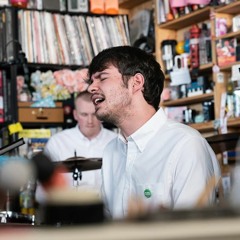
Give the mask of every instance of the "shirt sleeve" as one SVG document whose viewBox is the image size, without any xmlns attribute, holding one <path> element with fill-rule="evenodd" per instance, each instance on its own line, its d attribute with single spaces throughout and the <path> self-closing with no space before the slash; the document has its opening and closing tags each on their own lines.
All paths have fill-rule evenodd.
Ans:
<svg viewBox="0 0 240 240">
<path fill-rule="evenodd" d="M 53 138 L 50 138 L 45 146 L 43 152 L 44 150 L 44 154 L 46 154 L 51 160 L 55 162 L 56 161 L 60 161 L 59 150 L 57 152 L 57 149 L 59 148 L 55 147 L 55 143 L 53 142 L 55 142 Z"/>
<path fill-rule="evenodd" d="M 112 216 L 110 212 L 109 205 L 107 201 L 106 193 L 105 191 L 104 184 L 102 184 L 101 187 L 101 197 L 104 204 L 104 213 L 106 218 L 108 219 L 112 219 Z"/>
<path fill-rule="evenodd" d="M 176 152 L 176 165 L 174 169 L 173 178 L 173 188 L 172 192 L 173 202 L 173 209 L 182 208 L 190 208 L 195 207 L 200 196 L 204 191 L 208 182 L 215 174 L 213 164 L 217 160 L 215 156 L 210 152 L 206 142 L 199 137 L 188 137 L 185 141 L 181 141 Z M 214 201 L 215 195 L 215 189 L 209 194 L 206 204 L 210 204 Z"/>
</svg>

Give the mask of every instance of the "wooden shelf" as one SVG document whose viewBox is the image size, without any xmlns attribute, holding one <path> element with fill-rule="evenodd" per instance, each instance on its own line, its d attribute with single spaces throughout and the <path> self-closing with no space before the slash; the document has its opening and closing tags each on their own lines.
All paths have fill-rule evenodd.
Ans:
<svg viewBox="0 0 240 240">
<path fill-rule="evenodd" d="M 230 127 L 234 127 L 239 128 L 240 126 L 240 117 L 236 118 L 229 118 L 227 122 L 227 126 Z"/>
<path fill-rule="evenodd" d="M 237 65 L 240 64 L 240 61 L 233 63 L 226 66 L 220 67 L 220 71 L 224 71 L 228 72 L 232 70 L 231 69 L 233 65 Z"/>
<path fill-rule="evenodd" d="M 213 99 L 213 93 L 206 93 L 208 94 L 203 94 L 195 96 L 184 98 L 179 99 L 175 100 L 164 101 L 163 104 L 164 108 L 165 107 L 177 106 L 190 105 L 198 103 L 202 103 L 201 102 Z"/>
<path fill-rule="evenodd" d="M 208 70 L 212 70 L 213 64 L 212 62 L 207 64 L 201 65 L 200 64 L 199 70 L 204 71 Z"/>
<path fill-rule="evenodd" d="M 210 122 L 197 123 L 193 123 L 188 125 L 190 126 L 201 132 L 206 132 L 213 131 L 214 129 L 214 121 L 208 121 Z"/>
<path fill-rule="evenodd" d="M 29 109 L 34 102 L 24 102 L 18 101 L 18 107 L 29 107 Z M 63 103 L 59 101 L 55 101 L 55 103 L 54 101 L 56 109 L 57 107 L 61 107 L 59 108 L 63 107 Z M 39 108 L 38 106 L 37 108 Z"/>
<path fill-rule="evenodd" d="M 130 9 L 135 7 L 141 4 L 152 0 L 120 0 L 119 3 L 119 7 L 121 8 Z"/>
<path fill-rule="evenodd" d="M 70 65 L 56 64 L 40 63 L 32 63 L 28 62 L 27 65 L 29 68 L 45 70 L 47 69 L 56 70 L 60 70 L 64 68 L 69 69 L 76 70 L 80 68 L 81 67 L 88 67 L 86 66 L 74 65 Z"/>
<path fill-rule="evenodd" d="M 206 20 L 210 19 L 210 15 L 211 7 L 205 7 L 205 8 L 197 10 L 184 16 L 181 16 L 180 18 L 169 21 L 165 23 L 159 25 L 160 28 L 166 29 L 179 30 L 179 29 L 187 27 L 197 23 L 202 22 Z"/>
<path fill-rule="evenodd" d="M 214 131 L 214 121 L 208 121 L 210 122 L 197 123 L 187 124 L 202 133 L 205 132 Z M 228 119 L 227 126 L 230 128 L 239 128 L 240 126 L 240 117 L 236 118 L 232 118 Z"/>
<path fill-rule="evenodd" d="M 240 36 L 240 31 L 236 31 L 238 32 L 232 32 L 222 35 L 218 37 L 214 38 L 214 40 L 224 39 L 227 38 L 232 38 L 230 37 L 234 38 L 233 37 L 239 38 Z"/>
<path fill-rule="evenodd" d="M 208 121 L 210 122 L 197 123 L 193 123 L 188 125 L 190 126 L 201 132 L 208 132 L 212 130 L 213 132 L 214 128 L 214 121 Z M 228 119 L 227 124 L 228 127 L 231 128 L 239 128 L 240 126 L 240 117 L 236 118 L 232 118 Z"/>
<path fill-rule="evenodd" d="M 225 6 L 221 6 L 216 9 L 215 12 L 218 13 L 233 14 L 239 14 L 240 2 L 240 1 L 235 1 L 237 2 L 234 2 Z"/>
</svg>

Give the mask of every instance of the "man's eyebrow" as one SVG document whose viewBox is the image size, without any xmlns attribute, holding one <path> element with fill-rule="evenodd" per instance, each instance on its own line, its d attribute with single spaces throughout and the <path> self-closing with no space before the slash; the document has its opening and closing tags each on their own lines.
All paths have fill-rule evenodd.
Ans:
<svg viewBox="0 0 240 240">
<path fill-rule="evenodd" d="M 109 73 L 105 71 L 101 72 L 100 72 L 98 76 L 98 77 L 102 77 L 102 75 L 108 75 Z"/>
<path fill-rule="evenodd" d="M 92 78 L 100 78 L 104 75 L 108 75 L 109 73 L 104 71 L 103 72 L 99 72 L 92 75 Z"/>
</svg>

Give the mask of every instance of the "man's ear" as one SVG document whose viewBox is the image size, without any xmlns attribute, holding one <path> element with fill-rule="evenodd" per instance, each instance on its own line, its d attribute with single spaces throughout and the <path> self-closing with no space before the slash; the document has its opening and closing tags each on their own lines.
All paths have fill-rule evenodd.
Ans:
<svg viewBox="0 0 240 240">
<path fill-rule="evenodd" d="M 145 79 L 144 81 L 144 76 L 140 73 L 136 73 L 133 77 L 132 84 L 133 92 L 142 91 L 144 85 Z"/>
<path fill-rule="evenodd" d="M 73 116 L 76 121 L 77 121 L 77 112 L 75 108 L 73 111 Z"/>
</svg>

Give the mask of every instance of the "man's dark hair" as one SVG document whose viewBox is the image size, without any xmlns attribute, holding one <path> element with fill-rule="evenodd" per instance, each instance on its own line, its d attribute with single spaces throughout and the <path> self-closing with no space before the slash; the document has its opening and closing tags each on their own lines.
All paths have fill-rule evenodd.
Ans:
<svg viewBox="0 0 240 240">
<path fill-rule="evenodd" d="M 89 67 L 89 78 L 91 79 L 92 75 L 97 72 L 103 71 L 111 65 L 115 66 L 119 71 L 122 75 L 124 84 L 127 86 L 129 78 L 137 73 L 141 73 L 144 77 L 145 81 L 144 85 L 144 89 L 142 90 L 145 100 L 157 110 L 159 107 L 160 99 L 164 84 L 164 80 L 165 78 L 160 65 L 154 58 L 153 56 L 138 48 L 129 46 L 117 46 L 119 47 L 114 47 L 103 50 L 98 55 L 94 57 Z"/>
</svg>

